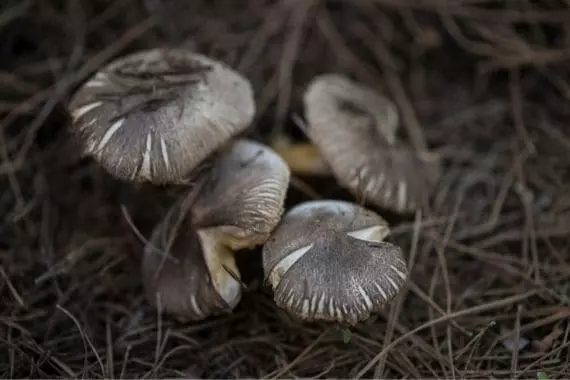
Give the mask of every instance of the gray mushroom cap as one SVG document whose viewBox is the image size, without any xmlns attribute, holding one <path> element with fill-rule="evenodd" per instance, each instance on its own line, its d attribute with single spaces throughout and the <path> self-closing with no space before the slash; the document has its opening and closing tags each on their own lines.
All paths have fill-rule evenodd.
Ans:
<svg viewBox="0 0 570 380">
<path fill-rule="evenodd" d="M 279 222 L 283 212 L 283 208 L 291 171 L 281 157 L 269 147 L 249 140 L 242 139 L 233 144 L 223 152 L 207 175 L 207 179 L 191 210 L 195 225 L 202 229 L 216 228 L 219 233 L 223 234 L 234 249 L 242 249 L 264 243 Z"/>
<path fill-rule="evenodd" d="M 268 147 L 246 140 L 240 140 L 222 152 L 213 162 L 211 169 L 198 178 L 202 183 L 195 198 L 187 197 L 174 206 L 163 223 L 156 228 L 151 243 L 146 247 L 142 270 L 147 296 L 151 303 L 156 304 L 156 298 L 160 297 L 163 310 L 184 320 L 197 320 L 212 315 L 228 312 L 239 302 L 241 296 L 240 275 L 235 262 L 234 251 L 264 243 L 280 220 L 289 180 L 289 169 L 281 158 Z M 168 253 L 178 261 L 159 255 L 161 251 Z M 177 230 L 172 228 L 178 220 L 183 220 Z M 167 244 L 170 236 L 174 237 L 173 244 Z"/>
<path fill-rule="evenodd" d="M 390 233 L 386 221 L 373 212 L 352 203 L 331 200 L 306 202 L 295 207 L 288 212 L 265 245 L 263 251 L 263 264 L 266 280 L 272 286 L 277 305 L 305 320 L 328 320 L 353 324 L 369 317 L 371 313 L 378 310 L 399 292 L 407 277 L 407 269 L 400 248 L 382 240 Z"/>
<path fill-rule="evenodd" d="M 73 119 L 72 130 L 83 145 L 83 153 L 96 159 L 109 173 L 121 179 L 139 182 L 148 181 L 156 184 L 183 183 L 191 172 L 205 159 L 250 125 L 255 111 L 252 88 L 247 80 L 224 64 L 204 56 L 181 49 L 153 49 L 135 53 L 118 59 L 102 69 L 80 87 L 71 100 L 69 108 Z"/>
<path fill-rule="evenodd" d="M 410 212 L 421 206 L 426 200 L 439 178 L 439 160 L 432 154 L 415 152 L 396 139 L 396 133 L 399 121 L 397 110 L 393 103 L 371 89 L 342 76 L 334 74 L 327 74 L 315 78 L 308 87 L 304 95 L 305 111 L 309 126 L 308 133 L 311 140 L 318 147 L 340 184 L 356 195 L 375 205 L 399 212 Z"/>
</svg>

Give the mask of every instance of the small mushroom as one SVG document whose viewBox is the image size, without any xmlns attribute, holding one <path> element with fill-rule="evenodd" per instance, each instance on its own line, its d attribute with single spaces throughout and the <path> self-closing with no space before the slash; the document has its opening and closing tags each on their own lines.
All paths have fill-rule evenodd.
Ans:
<svg viewBox="0 0 570 380">
<path fill-rule="evenodd" d="M 373 212 L 354 204 L 342 201 L 325 200 L 302 203 L 288 212 L 265 245 L 263 251 L 263 264 L 266 280 L 272 287 L 277 305 L 304 320 L 323 320 L 343 322 L 354 324 L 367 318 L 391 300 L 401 289 L 407 277 L 407 268 L 399 247 L 384 241 L 390 230 L 385 220 Z"/>
<path fill-rule="evenodd" d="M 163 223 L 155 229 L 150 243 L 145 249 L 142 271 L 147 297 L 152 304 L 156 305 L 159 298 L 162 310 L 183 320 L 199 320 L 209 316 L 231 311 L 239 302 L 241 295 L 240 275 L 234 259 L 234 251 L 263 244 L 280 220 L 289 179 L 289 169 L 283 160 L 271 149 L 250 141 L 240 140 L 214 160 L 212 168 L 197 181 L 204 181 L 199 192 L 190 205 L 183 201 L 171 210 Z M 161 251 L 170 253 L 170 256 L 159 255 Z"/>
<path fill-rule="evenodd" d="M 181 49 L 154 49 L 139 52 L 120 58 L 103 68 L 79 88 L 70 103 L 70 111 L 73 119 L 72 130 L 82 144 L 84 155 L 92 156 L 110 173 L 120 179 L 138 182 L 148 181 L 155 184 L 184 183 L 192 171 L 203 161 L 250 125 L 255 112 L 252 88 L 247 80 L 224 64 L 204 56 Z"/>
<path fill-rule="evenodd" d="M 405 146 L 396 136 L 399 119 L 397 110 L 392 102 L 366 87 L 340 75 L 328 74 L 317 77 L 310 83 L 304 97 L 309 137 L 320 150 L 324 158 L 329 164 L 335 176 L 342 186 L 348 189 L 355 195 L 377 206 L 400 212 L 411 212 L 422 205 L 439 179 L 439 161 L 434 155 L 423 152 L 416 152 Z"/>
</svg>

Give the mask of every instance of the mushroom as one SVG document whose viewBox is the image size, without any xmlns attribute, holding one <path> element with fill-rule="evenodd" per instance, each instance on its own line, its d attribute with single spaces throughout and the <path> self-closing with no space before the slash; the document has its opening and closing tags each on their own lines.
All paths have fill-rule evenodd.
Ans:
<svg viewBox="0 0 570 380">
<path fill-rule="evenodd" d="M 241 296 L 241 286 L 234 256 L 234 251 L 263 244 L 280 220 L 289 179 L 289 169 L 282 159 L 269 148 L 247 140 L 240 140 L 214 160 L 212 168 L 199 179 L 203 184 L 191 204 L 184 201 L 176 205 L 168 214 L 164 221 L 155 229 L 150 242 L 145 249 L 142 271 L 147 297 L 152 304 L 156 305 L 159 298 L 162 310 L 183 320 L 199 320 L 211 315 L 229 312 L 237 305 Z M 169 256 L 160 255 L 160 251 L 167 252 Z"/>
<path fill-rule="evenodd" d="M 313 143 L 318 147 L 340 184 L 357 196 L 377 206 L 400 212 L 410 212 L 421 206 L 439 179 L 439 161 L 435 155 L 424 152 L 416 152 L 405 146 L 396 136 L 399 118 L 397 110 L 393 103 L 371 89 L 342 76 L 333 73 L 316 77 L 310 84 L 304 95 L 305 110 L 308 123 L 308 134 Z"/>
<path fill-rule="evenodd" d="M 398 294 L 407 277 L 407 268 L 399 247 L 384 241 L 389 232 L 389 228 L 385 220 L 375 213 L 355 204 L 342 201 L 324 200 L 302 203 L 287 212 L 281 222 L 263 248 L 263 265 L 266 281 L 273 287 L 276 305 L 305 320 L 326 320 L 354 324 L 367 318 Z"/>
<path fill-rule="evenodd" d="M 110 173 L 119 179 L 141 182 L 147 181 L 156 184 L 173 184 L 186 182 L 189 174 L 204 160 L 249 126 L 253 118 L 255 110 L 252 89 L 247 80 L 224 64 L 204 56 L 181 49 L 153 49 L 135 53 L 118 59 L 104 67 L 78 89 L 70 103 L 70 111 L 73 119 L 72 131 L 83 145 L 83 155 L 92 156 Z"/>
</svg>

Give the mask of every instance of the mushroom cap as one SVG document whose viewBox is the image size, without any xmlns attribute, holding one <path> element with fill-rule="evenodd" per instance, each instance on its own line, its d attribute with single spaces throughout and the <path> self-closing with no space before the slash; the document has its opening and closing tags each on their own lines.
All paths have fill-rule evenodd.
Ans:
<svg viewBox="0 0 570 380">
<path fill-rule="evenodd" d="M 250 247 L 264 243 L 280 220 L 282 213 L 290 176 L 289 168 L 281 157 L 270 148 L 249 140 L 242 139 L 234 143 L 215 160 L 212 169 L 207 173 L 208 177 L 191 209 L 195 226 L 199 228 L 215 228 L 226 237 L 232 249 L 240 249 Z"/>
<path fill-rule="evenodd" d="M 355 196 L 362 197 L 372 204 L 399 212 L 410 212 L 423 205 L 439 178 L 439 160 L 433 155 L 415 152 L 398 141 L 396 137 L 398 122 L 398 113 L 393 103 L 371 89 L 342 76 L 333 74 L 327 74 L 315 78 L 308 87 L 304 96 L 305 110 L 309 126 L 308 133 L 310 138 L 318 147 L 340 184 L 351 191 Z"/>
<path fill-rule="evenodd" d="M 182 215 L 183 208 L 179 204 L 172 208 L 165 219 L 153 232 L 150 242 L 145 248 L 142 266 L 142 276 L 147 298 L 156 308 L 158 302 L 165 313 L 170 314 L 183 321 L 204 319 L 208 316 L 229 313 L 241 298 L 241 285 L 233 276 L 238 273 L 233 256 L 228 252 L 213 251 L 209 243 L 210 239 L 204 239 L 191 225 L 189 214 Z M 183 219 L 180 226 L 175 228 L 179 218 Z M 168 244 L 172 235 L 172 244 Z"/>
<path fill-rule="evenodd" d="M 224 64 L 204 56 L 181 49 L 153 49 L 135 53 L 118 59 L 104 67 L 78 89 L 71 101 L 69 108 L 73 119 L 72 130 L 83 145 L 83 153 L 96 159 L 109 173 L 121 179 L 139 182 L 148 181 L 156 184 L 183 183 L 191 172 L 205 159 L 249 126 L 254 116 L 255 107 L 251 85 L 245 78 Z"/>
<path fill-rule="evenodd" d="M 341 201 L 324 200 L 302 203 L 288 212 L 265 245 L 263 251 L 263 264 L 266 280 L 273 287 L 276 304 L 304 320 L 325 320 L 343 322 L 352 324 L 365 319 L 391 300 L 401 289 L 407 277 L 407 269 L 400 248 L 383 240 L 389 233 L 389 228 L 385 220 L 373 212 L 355 204 Z"/>
</svg>

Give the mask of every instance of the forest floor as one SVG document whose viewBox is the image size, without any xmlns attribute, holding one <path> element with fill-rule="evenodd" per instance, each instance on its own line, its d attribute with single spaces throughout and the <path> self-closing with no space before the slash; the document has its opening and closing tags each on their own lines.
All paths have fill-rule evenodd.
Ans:
<svg viewBox="0 0 570 380">
<path fill-rule="evenodd" d="M 570 378 L 570 2 L 561 0 L 346 0 L 324 1 L 311 0 L 167 1 L 117 0 L 2 0 L 0 23 L 0 377 L 130 377 L 238 377 L 537 378 Z M 257 116 L 249 136 L 264 141 L 276 131 L 301 141 L 305 138 L 295 122 L 303 115 L 302 93 L 311 78 L 323 72 L 343 72 L 392 97 L 401 112 L 401 136 L 419 149 L 424 142 L 443 158 L 444 173 L 427 209 L 405 217 L 380 211 L 393 226 L 392 240 L 403 248 L 412 271 L 406 289 L 381 313 L 354 327 L 300 322 L 277 308 L 262 280 L 259 250 L 239 253 L 246 288 L 243 300 L 232 314 L 185 325 L 158 313 L 144 299 L 139 273 L 142 246 L 125 217 L 125 209 L 144 236 L 148 236 L 177 191 L 134 186 L 114 180 L 91 160 L 81 159 L 69 138 L 66 105 L 78 85 L 111 59 L 138 49 L 178 44 L 225 61 L 251 80 L 256 93 Z M 288 196 L 288 206 L 313 197 L 351 199 L 332 179 L 296 178 Z"/>
</svg>

